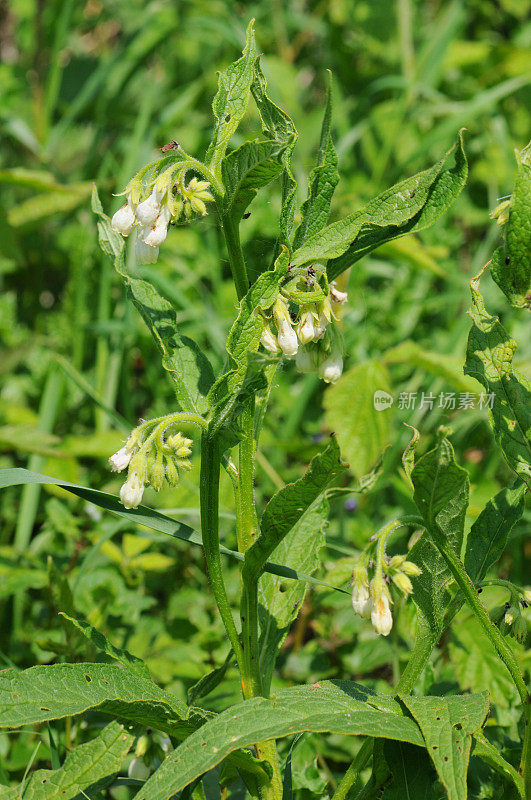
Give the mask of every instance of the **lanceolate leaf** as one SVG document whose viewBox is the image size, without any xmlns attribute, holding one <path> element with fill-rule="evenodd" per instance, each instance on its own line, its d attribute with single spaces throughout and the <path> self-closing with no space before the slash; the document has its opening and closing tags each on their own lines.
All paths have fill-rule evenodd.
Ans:
<svg viewBox="0 0 531 800">
<path fill-rule="evenodd" d="M 223 213 L 232 216 L 237 223 L 242 218 L 243 214 L 256 195 L 258 189 L 263 187 L 279 176 L 283 169 L 283 165 L 281 160 L 282 148 L 275 141 L 254 141 L 246 142 L 227 156 L 222 163 L 222 177 L 225 193 L 222 203 Z"/>
<path fill-rule="evenodd" d="M 0 489 L 10 486 L 31 483 L 36 483 L 56 485 L 118 516 L 128 519 L 131 523 L 145 526 L 157 531 L 197 546 L 203 546 L 201 534 L 185 524 L 170 518 L 152 509 L 142 506 L 127 511 L 116 497 L 107 493 L 20 468 L 0 470 Z M 344 590 L 298 571 L 291 567 L 268 562 L 264 567 L 265 571 L 284 578 L 321 585 L 340 592 Z M 220 545 L 220 549 L 222 553 L 238 560 L 243 560 L 244 555 Z M 37 588 L 46 584 L 46 573 L 38 573 Z"/>
<path fill-rule="evenodd" d="M 467 163 L 460 134 L 454 147 L 433 167 L 403 181 L 380 194 L 360 210 L 328 226 L 306 241 L 293 255 L 292 264 L 301 265 L 314 260 L 331 260 L 327 268 L 328 276 L 331 281 L 364 255 L 383 243 L 408 233 L 428 227 L 445 211 L 458 195 L 466 182 L 467 172 Z M 448 164 L 451 156 L 455 158 L 455 164 Z"/>
<path fill-rule="evenodd" d="M 392 777 L 392 784 L 385 787 L 380 800 L 432 800 L 440 800 L 440 794 L 435 792 L 433 786 L 435 775 L 433 768 L 425 749 L 397 741 L 385 741 L 383 748 L 384 755 Z"/>
<path fill-rule="evenodd" d="M 443 622 L 447 604 L 445 600 L 446 587 L 450 579 L 450 574 L 444 560 L 431 540 L 430 531 L 436 529 L 442 532 L 459 555 L 461 550 L 466 510 L 468 506 L 469 482 L 467 472 L 456 464 L 452 447 L 449 441 L 443 437 L 436 447 L 418 460 L 411 474 L 411 478 L 414 488 L 414 499 L 427 529 L 410 551 L 409 558 L 422 569 L 422 575 L 412 579 L 414 587 L 413 599 L 426 619 L 435 635 L 442 630 Z"/>
<path fill-rule="evenodd" d="M 506 545 L 510 531 L 523 514 L 525 491 L 525 483 L 518 482 L 514 487 L 502 489 L 493 499 L 489 501 L 472 526 L 467 537 L 464 563 L 466 571 L 473 582 L 477 582 L 484 578 L 489 568 L 499 560 Z"/>
<path fill-rule="evenodd" d="M 95 187 L 93 188 L 92 207 L 98 218 L 98 229 L 101 248 L 113 259 L 115 268 L 122 278 L 134 303 L 150 330 L 162 354 L 162 364 L 173 379 L 178 400 L 182 410 L 202 414 L 208 409 L 206 397 L 213 381 L 213 372 L 209 361 L 197 344 L 186 337 L 181 337 L 178 332 L 175 310 L 167 300 L 160 296 L 154 287 L 146 281 L 131 277 L 125 270 L 124 259 L 124 240 L 119 234 L 112 230 L 109 219 L 104 213 Z"/>
<path fill-rule="evenodd" d="M 99 631 L 84 620 L 79 620 L 63 612 L 60 612 L 61 616 L 71 624 L 73 628 L 79 631 L 98 649 L 118 661 L 127 669 L 139 677 L 151 680 L 149 670 L 144 662 L 127 651 L 116 647 Z"/>
<path fill-rule="evenodd" d="M 94 796 L 108 785 L 119 770 L 134 740 L 134 735 L 125 730 L 124 726 L 116 722 L 112 722 L 92 741 L 80 745 L 68 753 L 63 764 L 59 769 L 51 770 L 42 769 L 31 773 L 27 780 L 18 787 L 9 789 L 2 786 L 1 800 L 18 800 L 22 797 L 26 800 L 72 800 L 81 796 L 90 797 Z"/>
<path fill-rule="evenodd" d="M 282 158 L 284 169 L 282 191 L 282 203 L 280 219 L 280 229 L 282 241 L 286 246 L 291 247 L 296 197 L 297 182 L 293 174 L 291 163 L 291 158 L 298 134 L 291 118 L 270 99 L 267 94 L 267 82 L 261 68 L 258 58 L 254 66 L 254 77 L 251 89 L 262 123 L 264 133 L 268 138 L 273 140 L 283 147 Z"/>
<path fill-rule="evenodd" d="M 346 465 L 341 462 L 339 448 L 334 437 L 324 452 L 315 456 L 306 472 L 301 478 L 278 491 L 269 502 L 265 509 L 260 523 L 261 535 L 245 554 L 244 574 L 247 570 L 256 575 L 260 573 L 264 565 L 274 550 L 300 520 L 309 507 L 323 495 L 329 483 L 346 469 Z"/>
<path fill-rule="evenodd" d="M 493 277 L 514 307 L 525 307 L 530 305 L 531 297 L 531 142 L 518 156 L 518 172 L 510 203 L 508 220 L 504 228 L 505 238 L 505 245 L 499 248 L 494 254 L 491 267 Z"/>
<path fill-rule="evenodd" d="M 465 372 L 475 377 L 484 387 L 487 394 L 492 397 L 492 408 L 489 414 L 496 438 L 510 466 L 526 483 L 531 489 L 531 393 L 528 381 L 513 368 L 512 363 L 517 344 L 507 333 L 496 317 L 492 317 L 486 310 L 479 288 L 480 274 L 471 283 L 473 306 L 469 313 L 474 322 L 469 335 Z"/>
<path fill-rule="evenodd" d="M 221 163 L 230 140 L 240 123 L 246 111 L 251 85 L 254 75 L 254 64 L 257 56 L 253 24 L 252 20 L 247 28 L 246 43 L 242 57 L 218 74 L 218 91 L 214 98 L 212 107 L 216 122 L 213 138 L 206 155 L 206 164 L 219 179 L 221 175 Z"/>
<path fill-rule="evenodd" d="M 312 686 L 301 686 L 280 690 L 272 699 L 254 698 L 233 706 L 206 724 L 169 755 L 160 767 L 136 795 L 136 800 L 164 800 L 183 788 L 197 777 L 213 767 L 236 749 L 269 739 L 291 735 L 303 731 L 330 732 L 347 735 L 372 735 L 423 745 L 423 739 L 417 725 L 403 714 L 399 704 L 387 696 L 374 694 L 358 684 L 339 681 L 324 681 Z"/>
<path fill-rule="evenodd" d="M 489 707 L 487 693 L 468 695 L 469 696 L 426 697 L 400 696 L 402 700 L 418 723 L 424 737 L 428 753 L 432 759 L 440 779 L 446 790 L 449 800 L 463 800 L 467 795 L 466 778 L 472 740 L 472 734 L 480 729 L 488 712 Z"/>
<path fill-rule="evenodd" d="M 308 196 L 301 209 L 302 220 L 295 234 L 294 243 L 295 250 L 301 246 L 306 239 L 319 232 L 326 224 L 334 191 L 339 180 L 338 161 L 331 135 L 332 100 L 331 95 L 331 73 L 329 73 L 329 84 L 327 90 L 326 106 L 322 125 L 320 142 L 316 166 L 310 175 Z"/>
<path fill-rule="evenodd" d="M 8 669 L 0 672 L 0 727 L 18 727 L 29 724 L 76 715 L 94 709 L 150 727 L 154 727 L 180 737 L 188 734 L 203 723 L 206 713 L 191 709 L 171 694 L 161 689 L 154 682 L 139 677 L 117 665 L 83 663 L 79 664 L 58 664 L 33 667 L 21 672 L 14 669 Z"/>
</svg>

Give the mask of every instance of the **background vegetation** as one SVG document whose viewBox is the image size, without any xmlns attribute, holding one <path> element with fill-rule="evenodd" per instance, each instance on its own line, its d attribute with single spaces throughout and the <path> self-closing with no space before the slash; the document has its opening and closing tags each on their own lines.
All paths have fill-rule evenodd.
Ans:
<svg viewBox="0 0 531 800">
<path fill-rule="evenodd" d="M 209 139 L 216 70 L 233 60 L 243 45 L 246 22 L 254 16 L 271 95 L 292 115 L 300 134 L 294 165 L 300 176 L 311 168 L 319 134 L 327 69 L 333 73 L 334 133 L 342 177 L 334 200 L 333 217 L 350 212 L 390 184 L 436 161 L 464 124 L 471 178 L 450 212 L 426 232 L 386 245 L 356 264 L 348 278 L 349 304 L 344 319 L 348 368 L 372 358 L 384 363 L 392 394 L 469 390 L 462 372 L 468 329 L 469 281 L 491 255 L 500 235 L 487 214 L 511 190 L 515 173 L 514 148 L 522 149 L 529 137 L 531 23 L 527 1 L 425 3 L 334 0 L 319 3 L 139 2 L 20 1 L 0 8 L 1 161 L 0 268 L 0 467 L 21 466 L 117 493 L 121 480 L 108 472 L 107 459 L 137 420 L 167 413 L 174 395 L 147 329 L 129 304 L 108 259 L 100 253 L 88 197 L 94 180 L 108 212 L 119 204 L 112 195 L 158 148 L 175 137 L 189 153 L 203 153 Z M 204 574 L 201 552 L 121 521 L 53 487 L 25 486 L 0 494 L 0 659 L 15 667 L 99 657 L 62 625 L 56 609 L 68 603 L 118 645 L 145 659 L 154 678 L 185 700 L 188 688 L 227 656 L 227 644 Z M 334 502 L 321 574 L 337 585 L 348 582 L 354 556 L 374 532 L 395 515 L 412 512 L 399 462 L 410 435 L 403 422 L 421 429 L 421 450 L 432 446 L 438 425 L 451 424 L 458 462 L 468 467 L 473 491 L 469 519 L 510 477 L 482 410 L 400 409 L 395 401 L 383 476 L 369 495 Z M 400 675 L 412 641 L 413 604 L 405 605 L 390 639 L 379 638 L 353 612 L 346 596 L 313 588 L 281 654 L 275 686 L 344 676 L 383 691 Z M 218 369 L 236 300 L 225 253 L 210 216 L 192 227 L 172 230 L 156 265 L 139 268 L 176 305 L 182 330 L 201 343 Z M 333 424 L 326 388 L 313 375 L 297 377 L 289 364 L 279 376 L 257 463 L 257 493 L 265 500 L 285 481 L 297 478 Z M 516 740 L 515 690 L 466 608 L 424 675 L 422 690 L 436 695 L 438 686 L 490 691 L 495 710 L 491 723 L 501 740 Z M 59 722 L 49 729 L 0 734 L 0 783 L 21 780 L 27 764 L 49 766 L 73 744 L 88 738 L 84 725 Z M 319 793 L 353 758 L 349 739 L 311 734 L 293 750 L 293 781 L 301 799 L 307 790 Z M 274 185 L 251 209 L 244 242 L 249 263 L 260 270 L 273 256 L 279 200 Z M 198 468 L 173 491 L 147 492 L 145 502 L 198 525 Z M 515 363 L 524 371 L 531 358 L 522 321 L 491 281 L 482 284 L 488 305 L 520 344 Z M 514 529 L 497 573 L 523 583 L 528 510 Z M 362 473 L 376 445 L 370 424 L 360 414 L 347 449 L 355 476 Z M 492 797 L 496 776 L 473 759 L 471 797 Z M 235 671 L 208 699 L 207 706 L 221 710 L 240 696 Z M 229 485 L 224 485 L 224 544 L 233 548 L 235 538 Z M 258 127 L 251 117 L 235 138 L 236 145 Z M 372 398 L 372 387 L 358 386 L 359 395 Z M 506 597 L 489 588 L 492 605 Z M 91 714 L 88 725 L 99 726 L 98 714 Z M 128 797 L 125 785 L 112 795 Z M 231 590 L 238 595 L 237 568 Z M 522 661 L 524 648 L 513 644 Z"/>
</svg>

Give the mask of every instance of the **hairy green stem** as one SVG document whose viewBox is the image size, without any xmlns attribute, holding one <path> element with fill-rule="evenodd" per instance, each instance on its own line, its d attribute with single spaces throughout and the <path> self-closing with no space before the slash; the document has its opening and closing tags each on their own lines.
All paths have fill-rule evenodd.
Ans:
<svg viewBox="0 0 531 800">
<path fill-rule="evenodd" d="M 430 531 L 434 542 L 446 563 L 472 611 L 510 673 L 522 701 L 524 718 L 524 737 L 522 755 L 519 772 L 523 776 L 526 789 L 526 797 L 531 798 L 531 705 L 529 696 L 526 686 L 514 655 L 499 630 L 491 621 L 485 608 L 479 598 L 476 588 L 467 573 L 460 559 L 442 532 L 435 528 Z"/>
<path fill-rule="evenodd" d="M 220 220 L 227 248 L 231 270 L 238 298 L 239 301 L 244 297 L 249 288 L 249 283 L 246 265 L 241 247 L 239 231 L 238 227 L 229 215 L 220 214 Z"/>
<path fill-rule="evenodd" d="M 218 439 L 207 431 L 203 434 L 201 444 L 200 498 L 203 545 L 210 582 L 222 620 L 224 624 L 232 646 L 241 673 L 243 669 L 243 653 L 238 634 L 235 626 L 227 596 L 223 577 L 219 545 L 218 519 L 219 515 L 219 500 L 220 456 Z"/>
</svg>

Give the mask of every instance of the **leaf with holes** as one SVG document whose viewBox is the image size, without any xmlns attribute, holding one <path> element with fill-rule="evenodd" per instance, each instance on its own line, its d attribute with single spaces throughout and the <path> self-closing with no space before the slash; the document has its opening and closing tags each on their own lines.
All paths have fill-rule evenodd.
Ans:
<svg viewBox="0 0 531 800">
<path fill-rule="evenodd" d="M 505 244 L 496 250 L 493 256 L 491 267 L 492 275 L 513 306 L 520 308 L 529 307 L 531 300 L 531 142 L 517 155 L 518 169 L 516 180 L 510 200 L 509 206 L 508 219 L 504 227 Z"/>
<path fill-rule="evenodd" d="M 497 440 L 509 465 L 520 478 L 531 488 L 531 393 L 529 383 L 526 378 L 515 370 L 512 363 L 517 344 L 507 333 L 496 317 L 492 317 L 486 310 L 479 288 L 480 273 L 471 283 L 473 306 L 469 313 L 473 321 L 468 341 L 465 373 L 474 376 L 484 387 L 487 394 L 492 400 L 492 407 L 489 411 L 489 417 Z"/>
<path fill-rule="evenodd" d="M 136 795 L 136 800 L 165 800 L 188 785 L 198 776 L 211 769 L 236 750 L 265 740 L 292 735 L 302 731 L 328 732 L 345 735 L 368 735 L 395 739 L 419 745 L 425 744 L 419 729 L 414 721 L 405 716 L 399 704 L 389 696 L 376 694 L 355 683 L 346 681 L 323 681 L 318 684 L 281 689 L 270 699 L 256 697 L 232 706 L 206 724 L 171 753 Z"/>
<path fill-rule="evenodd" d="M 12 788 L 1 787 L 0 800 L 19 800 L 20 796 L 27 800 L 72 800 L 81 796 L 90 797 L 94 796 L 110 784 L 119 770 L 134 740 L 134 735 L 127 731 L 124 726 L 116 722 L 112 722 L 104 728 L 96 738 L 84 744 L 79 745 L 68 753 L 62 766 L 54 770 L 41 769 L 31 773 L 27 780 L 20 787 Z"/>
<path fill-rule="evenodd" d="M 399 696 L 418 723 L 423 735 L 428 753 L 446 790 L 449 800 L 463 800 L 467 795 L 466 777 L 473 734 L 481 728 L 489 709 L 487 692 L 465 696 L 433 697 L 425 697 Z"/>
<path fill-rule="evenodd" d="M 445 562 L 431 539 L 430 530 L 437 528 L 446 537 L 457 553 L 461 551 L 466 510 L 468 506 L 469 482 L 467 472 L 456 464 L 452 444 L 443 437 L 434 449 L 428 452 L 418 460 L 411 474 L 411 478 L 414 488 L 414 500 L 426 526 L 426 530 L 410 551 L 408 558 L 422 568 L 422 575 L 412 578 L 414 590 L 412 598 L 429 624 L 435 637 L 441 632 L 447 605 L 446 585 L 452 579 Z"/>
</svg>

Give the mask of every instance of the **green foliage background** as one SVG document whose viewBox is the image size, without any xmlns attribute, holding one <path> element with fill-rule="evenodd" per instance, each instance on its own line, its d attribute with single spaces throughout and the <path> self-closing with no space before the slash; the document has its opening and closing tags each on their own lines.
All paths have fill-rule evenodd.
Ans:
<svg viewBox="0 0 531 800">
<path fill-rule="evenodd" d="M 146 326 L 129 304 L 107 258 L 100 253 L 88 196 L 95 180 L 107 212 L 118 206 L 113 194 L 158 148 L 175 137 L 191 153 L 203 154 L 209 140 L 217 71 L 241 51 L 247 21 L 253 16 L 271 95 L 292 115 L 301 136 L 293 157 L 302 200 L 318 140 L 328 68 L 335 97 L 333 127 L 341 174 L 330 219 L 349 213 L 389 185 L 435 162 L 465 125 L 470 171 L 469 183 L 451 210 L 429 230 L 384 246 L 354 265 L 348 281 L 349 302 L 344 319 L 349 381 L 360 402 L 359 427 L 342 433 L 355 476 L 361 474 L 380 444 L 390 443 L 381 480 L 367 498 L 334 501 L 319 575 L 338 585 L 347 584 L 354 555 L 386 520 L 414 510 L 399 458 L 410 437 L 403 421 L 420 429 L 422 450 L 432 446 L 438 425 L 451 424 L 457 461 L 467 467 L 472 485 L 467 529 L 484 503 L 512 479 L 482 411 L 406 410 L 394 406 L 377 428 L 364 418 L 375 388 L 404 392 L 474 391 L 474 381 L 462 372 L 470 321 L 468 284 L 499 243 L 499 231 L 487 212 L 512 190 L 516 168 L 513 152 L 529 140 L 531 22 L 526 0 L 451 2 L 278 2 L 89 2 L 16 0 L 0 20 L 1 149 L 0 154 L 0 467 L 21 466 L 117 493 L 121 480 L 108 472 L 106 460 L 137 420 L 168 412 L 174 395 Z M 0 659 L 16 667 L 101 658 L 56 612 L 83 616 L 116 644 L 145 659 L 155 679 L 183 700 L 198 679 L 225 660 L 228 646 L 205 579 L 201 552 L 102 513 L 56 488 L 8 488 L 0 494 Z M 413 603 L 403 608 L 391 639 L 376 638 L 369 626 L 353 615 L 347 596 L 314 587 L 285 644 L 272 684 L 277 687 L 327 678 L 350 678 L 382 691 L 400 674 L 412 642 Z M 198 341 L 219 369 L 236 302 L 226 256 L 211 215 L 190 227 L 172 229 L 156 265 L 138 269 L 176 306 L 182 331 Z M 279 374 L 257 464 L 257 493 L 265 502 L 284 481 L 296 479 L 334 425 L 333 394 L 312 376 L 297 376 L 290 364 Z M 418 687 L 435 695 L 440 686 L 490 691 L 500 738 L 516 739 L 515 691 L 465 609 Z M 48 767 L 56 752 L 91 737 L 80 724 L 55 723 L 53 733 L 0 734 L 1 781 L 19 781 L 38 742 L 33 765 Z M 352 745 L 342 737 L 311 735 L 294 748 L 292 770 L 297 797 L 319 790 L 352 759 Z M 243 229 L 247 261 L 258 273 L 271 263 L 280 201 L 273 184 L 253 206 Z M 146 494 L 145 502 L 198 526 L 198 471 L 197 465 L 176 490 Z M 514 362 L 525 373 L 531 358 L 522 320 L 491 281 L 482 283 L 487 305 L 520 344 Z M 512 531 L 509 548 L 494 572 L 521 584 L 525 576 L 524 532 L 529 510 Z M 235 673 L 230 667 L 225 682 L 206 699 L 206 705 L 219 711 L 240 696 Z M 235 539 L 229 483 L 223 489 L 223 543 L 233 549 Z M 488 797 L 496 777 L 477 765 L 471 797 Z M 239 145 L 259 127 L 253 111 L 232 140 Z M 228 589 L 238 596 L 237 568 Z M 489 589 L 493 605 L 505 597 Z M 377 362 L 369 371 L 358 366 L 367 360 Z"/>
</svg>

